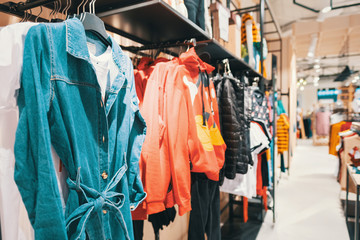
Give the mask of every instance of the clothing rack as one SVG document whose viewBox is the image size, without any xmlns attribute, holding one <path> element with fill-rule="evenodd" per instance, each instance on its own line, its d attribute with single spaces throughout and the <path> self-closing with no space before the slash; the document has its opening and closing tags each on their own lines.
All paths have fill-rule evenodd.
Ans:
<svg viewBox="0 0 360 240">
<path fill-rule="evenodd" d="M 169 43 L 152 44 L 140 46 L 141 47 L 131 46 L 124 46 L 120 45 L 122 49 L 131 52 L 135 54 L 139 54 L 141 51 L 150 50 L 158 50 L 173 56 L 177 58 L 179 54 L 175 52 L 169 50 L 169 48 L 186 47 L 194 47 L 198 44 L 196 44 L 196 39 L 191 39 L 183 42 Z M 203 42 L 199 42 L 200 44 Z M 205 44 L 207 43 L 202 43 Z"/>
<path fill-rule="evenodd" d="M 191 40 L 183 42 L 169 43 L 151 44 L 138 47 L 132 46 L 122 46 L 123 49 L 126 50 L 134 52 L 138 51 L 149 50 L 165 48 L 169 48 L 187 46 L 192 46 L 192 47 L 196 46 L 196 41 L 195 39 L 191 39 Z"/>
<path fill-rule="evenodd" d="M 259 4 L 245 8 L 236 9 L 231 11 L 236 13 L 241 14 L 252 12 L 259 12 L 260 22 L 260 33 L 261 37 L 260 48 L 260 56 L 261 76 L 264 72 L 264 67 L 263 52 L 264 42 L 263 40 L 265 35 L 277 34 L 277 39 L 271 39 L 271 42 L 279 42 L 280 46 L 280 49 L 273 50 L 268 52 L 279 52 L 280 58 L 280 81 L 282 78 L 282 41 L 281 30 L 279 25 L 275 19 L 272 9 L 267 0 L 260 0 Z M 273 161 L 272 169 L 273 171 L 273 208 L 272 206 L 273 214 L 273 222 L 275 223 L 276 219 L 275 216 L 276 190 L 275 192 L 276 186 L 275 163 L 275 153 L 274 149 L 271 153 L 271 157 Z M 273 111 L 273 116 L 275 117 L 276 111 L 275 91 L 276 87 L 276 77 L 274 73 L 272 73 L 271 82 L 272 84 L 270 85 L 274 92 L 273 97 L 273 104 L 274 102 Z M 264 32 L 264 27 L 265 23 L 267 25 L 271 24 L 275 27 L 276 31 Z M 272 141 L 274 144 L 276 129 L 275 118 L 272 122 L 272 126 L 274 130 L 273 133 Z M 260 78 L 259 83 L 259 88 L 263 90 L 265 89 L 264 84 L 264 78 Z M 271 20 L 265 22 L 265 10 L 270 16 Z M 290 155 L 291 151 L 290 148 L 291 144 L 289 139 L 289 144 L 288 159 L 290 159 Z M 228 206 L 232 206 L 232 204 L 238 204 L 238 202 L 234 202 Z M 285 96 L 290 97 L 288 92 Z M 280 83 L 280 88 L 282 89 L 281 81 Z M 289 110 L 289 116 L 290 114 L 290 108 Z M 290 164 L 288 166 L 290 169 Z M 230 200 L 232 198 L 229 196 Z"/>
<path fill-rule="evenodd" d="M 263 51 L 261 50 L 261 72 L 259 73 L 242 60 L 238 58 L 221 45 L 203 30 L 161 0 L 139 1 L 125 1 L 119 5 L 110 2 L 112 0 L 98 0 L 96 6 L 97 10 L 97 14 L 104 22 L 107 30 L 145 45 L 141 47 L 122 46 L 122 49 L 135 53 L 142 51 L 163 48 L 163 49 L 184 46 L 202 46 L 197 48 L 198 55 L 205 52 L 210 54 L 213 62 L 228 58 L 231 70 L 235 71 L 245 72 L 251 78 L 259 78 L 259 84 L 260 88 L 264 89 L 265 80 L 263 77 L 264 70 L 263 61 Z M 260 4 L 249 8 L 232 10 L 240 14 L 252 11 L 260 11 L 261 49 L 263 48 L 263 40 L 264 36 L 271 33 L 264 33 L 264 24 L 274 24 L 279 37 L 276 41 L 280 41 L 280 47 L 282 46 L 281 33 L 280 29 L 273 16 L 273 14 L 267 0 L 260 0 Z M 9 2 L 0 4 L 0 12 L 5 12 L 23 18 L 27 10 L 41 6 L 47 6 L 54 9 L 54 0 L 33 0 L 22 4 L 17 4 Z M 272 165 L 274 181 L 273 187 L 274 193 L 273 198 L 274 206 L 272 209 L 274 213 L 273 221 L 275 222 L 275 188 L 276 184 L 274 163 L 276 154 L 272 153 L 273 167 Z M 48 22 L 48 19 L 43 18 L 30 14 L 29 20 L 34 21 L 38 17 L 38 22 Z M 265 15 L 265 11 L 269 12 L 272 20 L 264 22 Z M 272 88 L 275 92 L 275 76 L 271 76 Z M 188 42 L 183 40 L 195 38 L 198 43 Z M 127 25 L 131 23 L 137 26 L 133 29 L 129 29 Z M 229 205 L 238 204 L 235 202 L 229 200 Z M 68 13 L 73 13 L 75 9 L 70 9 Z M 167 49 L 167 53 L 176 54 Z M 280 59 L 280 70 L 281 72 L 282 61 Z M 273 128 L 275 131 L 275 124 L 273 121 Z M 280 57 L 282 56 L 282 52 L 280 48 Z M 158 233 L 155 238 L 159 239 Z M 173 26 L 177 26 L 175 30 Z"/>
<path fill-rule="evenodd" d="M 33 13 L 28 13 L 24 11 L 28 10 L 32 8 L 28 8 L 24 9 L 25 6 L 27 6 L 26 3 L 24 5 L 19 3 L 18 4 L 11 2 L 8 2 L 0 4 L 0 12 L 2 12 L 10 14 L 18 17 L 24 19 L 22 18 L 28 17 L 30 21 L 47 22 L 50 20 L 31 14 Z M 51 1 L 55 1 L 53 0 L 48 0 Z"/>
</svg>

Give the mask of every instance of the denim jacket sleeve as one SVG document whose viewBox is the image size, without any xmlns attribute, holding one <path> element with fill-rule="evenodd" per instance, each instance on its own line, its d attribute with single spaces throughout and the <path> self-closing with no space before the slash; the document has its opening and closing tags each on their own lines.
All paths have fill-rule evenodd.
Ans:
<svg viewBox="0 0 360 240">
<path fill-rule="evenodd" d="M 132 65 L 130 68 L 128 79 L 131 79 L 130 84 L 130 92 L 132 97 L 131 102 L 131 108 L 134 113 L 134 119 L 130 134 L 127 154 L 128 176 L 129 191 L 130 207 L 133 212 L 138 206 L 146 197 L 140 177 L 139 162 L 140 155 L 143 143 L 145 139 L 146 129 L 146 125 L 145 121 L 141 115 L 139 109 L 138 103 L 139 103 L 136 93 L 135 88 L 134 75 Z"/>
<path fill-rule="evenodd" d="M 22 78 L 18 101 L 20 116 L 16 134 L 15 151 L 16 162 L 15 165 L 15 180 L 27 210 L 31 223 L 35 230 L 35 237 L 37 240 L 42 239 L 67 239 L 64 216 L 61 203 L 60 196 L 51 154 L 51 142 L 49 124 L 47 116 L 50 106 L 52 95 L 51 84 L 50 80 L 51 76 L 50 64 L 51 58 L 51 52 L 46 25 L 39 25 L 30 29 L 25 40 Z"/>
</svg>

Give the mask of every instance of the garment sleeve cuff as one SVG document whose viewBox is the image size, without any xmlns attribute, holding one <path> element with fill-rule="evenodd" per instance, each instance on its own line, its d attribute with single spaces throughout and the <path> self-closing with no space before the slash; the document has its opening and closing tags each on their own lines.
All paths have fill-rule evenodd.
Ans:
<svg viewBox="0 0 360 240">
<path fill-rule="evenodd" d="M 165 210 L 165 206 L 164 202 L 150 202 L 152 203 L 147 203 L 147 213 L 148 215 L 157 213 L 161 212 Z"/>
</svg>

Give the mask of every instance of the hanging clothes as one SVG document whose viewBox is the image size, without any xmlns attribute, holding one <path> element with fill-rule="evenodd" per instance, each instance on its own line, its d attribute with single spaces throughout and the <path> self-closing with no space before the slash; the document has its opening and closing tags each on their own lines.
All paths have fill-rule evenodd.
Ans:
<svg viewBox="0 0 360 240">
<path fill-rule="evenodd" d="M 303 121 L 305 130 L 305 134 L 307 138 L 311 138 L 312 136 L 312 122 L 310 117 L 306 118 L 304 118 Z M 330 126 L 329 127 L 330 129 Z"/>
<path fill-rule="evenodd" d="M 316 134 L 320 136 L 327 136 L 329 135 L 330 127 L 330 118 L 331 114 L 330 111 L 318 111 L 316 114 Z"/>
<path fill-rule="evenodd" d="M 276 108 L 277 112 L 278 117 L 279 116 L 284 113 L 286 114 L 286 111 L 283 104 L 282 100 L 277 100 L 277 110 Z"/>
<path fill-rule="evenodd" d="M 268 107 L 267 96 L 256 87 L 251 87 L 251 92 L 252 106 L 251 117 L 253 121 L 260 121 L 264 122 L 265 125 L 268 130 L 267 131 L 271 130 L 270 129 L 270 111 Z"/>
<path fill-rule="evenodd" d="M 347 122 L 342 121 L 335 124 L 332 124 L 330 128 L 329 148 L 329 154 L 336 156 L 338 155 L 336 148 L 336 147 L 340 142 L 340 137 L 338 134 L 341 130 L 342 125 L 343 125 Z"/>
<path fill-rule="evenodd" d="M 188 240 L 203 240 L 207 239 L 212 240 L 220 240 L 221 238 L 220 208 L 220 199 L 219 182 L 210 180 L 202 173 L 191 173 L 192 181 L 191 194 L 192 210 L 190 214 L 188 236 Z"/>
<path fill-rule="evenodd" d="M 219 181 L 219 172 L 223 165 L 224 161 L 225 144 L 219 131 L 219 116 L 214 86 L 207 76 L 214 68 L 201 60 L 193 48 L 167 63 L 158 63 L 149 78 L 145 92 L 143 105 L 141 110 L 148 125 L 148 130 L 141 156 L 140 164 L 142 180 L 148 196 L 146 200 L 133 215 L 134 219 L 146 219 L 146 215 L 160 212 L 177 204 L 179 208 L 179 214 L 182 215 L 191 210 L 190 192 L 191 188 L 190 172 L 204 173 L 210 180 Z"/>
<path fill-rule="evenodd" d="M 279 117 L 279 119 L 277 121 L 277 127 L 276 131 L 277 137 L 278 153 L 282 154 L 286 151 L 288 151 L 289 145 L 289 130 L 290 126 L 289 123 L 288 118 L 285 114 L 281 114 Z"/>
<path fill-rule="evenodd" d="M 106 91 L 104 101 L 95 71 L 89 55 L 87 40 L 92 37 L 86 33 L 82 24 L 77 18 L 54 24 L 40 24 L 30 29 L 25 42 L 22 84 L 18 97 L 20 116 L 15 145 L 15 179 L 23 199 L 37 239 L 46 236 L 56 239 L 76 238 L 81 239 L 134 239 L 130 210 L 134 210 L 146 197 L 139 176 L 138 161 L 145 133 L 145 123 L 139 112 L 134 83 L 134 78 L 131 61 L 122 51 L 116 42 L 110 36 L 112 53 L 109 63 L 113 65 L 109 72 L 110 90 Z M 69 174 L 67 181 L 69 190 L 65 213 L 62 208 L 53 164 L 51 160 L 51 143 L 62 160 Z M 105 50 L 100 41 L 92 41 L 96 49 L 95 56 Z"/>
<path fill-rule="evenodd" d="M 205 0 L 184 0 L 184 3 L 187 9 L 188 16 L 189 20 L 190 20 L 196 24 L 202 29 L 205 30 L 205 5 L 204 1 L 207 1 Z"/>
<path fill-rule="evenodd" d="M 341 189 L 344 190 L 346 189 L 346 172 L 347 164 L 351 164 L 351 152 L 355 149 L 353 148 L 358 148 L 360 145 L 360 136 L 356 133 L 349 136 L 344 137 L 343 141 L 344 141 L 343 153 L 343 157 L 341 160 L 341 169 L 340 174 L 341 172 L 340 181 Z M 352 187 L 351 192 L 355 192 L 353 188 Z"/>
<path fill-rule="evenodd" d="M 248 170 L 248 165 L 253 163 L 251 157 L 249 157 L 250 152 L 249 143 L 250 134 L 249 133 L 250 121 L 245 104 L 245 90 L 246 92 L 245 84 L 235 79 L 224 76 L 224 77 L 219 80 L 216 85 L 219 108 L 221 112 L 220 117 L 221 128 L 222 134 L 227 145 L 227 149 L 225 153 L 225 162 L 221 176 L 221 183 L 224 177 L 230 179 L 234 179 L 237 173 L 245 174 Z"/>
<path fill-rule="evenodd" d="M 0 99 L 0 193 L 0 220 L 1 230 L 0 239 L 16 239 L 29 240 L 34 239 L 34 233 L 18 189 L 14 180 L 14 172 L 15 158 L 13 149 L 15 140 L 15 134 L 18 121 L 18 107 L 16 101 L 17 92 L 20 87 L 20 77 L 22 69 L 24 43 L 27 32 L 33 26 L 38 25 L 35 23 L 21 23 L 7 26 L 0 29 L 0 74 L 1 78 Z"/>
<path fill-rule="evenodd" d="M 249 166 L 249 171 L 245 174 L 236 174 L 235 179 L 231 180 L 225 178 L 224 182 L 220 189 L 223 192 L 231 193 L 232 194 L 249 198 L 256 197 L 257 174 L 258 160 L 258 154 L 268 148 L 270 143 L 269 139 L 259 123 L 251 122 L 250 133 L 250 148 L 253 156 L 254 164 L 253 166 Z"/>
<path fill-rule="evenodd" d="M 243 13 L 241 20 L 242 20 L 241 31 L 241 43 L 244 44 L 247 42 L 246 25 L 246 21 L 250 20 L 251 22 L 252 20 L 252 26 L 253 42 L 259 42 L 261 41 L 260 34 L 258 27 L 257 27 L 254 19 L 249 13 L 245 13 L 244 15 Z"/>
<path fill-rule="evenodd" d="M 267 109 L 268 114 L 269 112 L 269 117 L 268 122 L 269 120 L 269 127 L 270 125 L 269 130 L 271 135 L 273 135 L 273 126 L 272 124 L 274 120 L 274 112 L 272 110 L 271 98 L 269 92 L 265 92 L 268 111 Z"/>
<path fill-rule="evenodd" d="M 143 183 L 145 192 L 147 192 L 147 199 L 132 214 L 134 220 L 143 220 L 147 219 L 147 215 L 157 213 L 171 207 L 175 204 L 174 196 L 170 182 L 172 174 L 168 154 L 168 139 L 165 108 L 167 103 L 165 99 L 166 95 L 165 88 L 167 77 L 169 64 L 165 63 L 158 63 L 155 67 L 147 82 L 143 104 L 140 110 L 147 124 L 147 132 L 143 146 L 139 163 L 141 179 Z M 190 201 L 178 202 L 181 214 L 183 214 L 191 209 Z M 177 194 L 183 194 L 181 199 L 186 199 L 190 198 L 190 189 Z M 178 167 L 185 166 L 185 174 L 190 161 L 188 160 L 184 163 L 177 161 Z M 187 182 L 178 182 L 179 185 L 187 186 Z"/>
<path fill-rule="evenodd" d="M 165 62 L 169 61 L 168 59 L 164 58 L 158 58 L 155 60 L 151 58 L 147 57 L 142 57 L 137 67 L 138 68 L 134 70 L 135 80 L 136 91 L 139 101 L 139 106 L 141 110 L 141 108 L 143 101 L 147 83 L 148 79 L 153 71 L 155 67 L 156 64 L 161 62 Z"/>
</svg>

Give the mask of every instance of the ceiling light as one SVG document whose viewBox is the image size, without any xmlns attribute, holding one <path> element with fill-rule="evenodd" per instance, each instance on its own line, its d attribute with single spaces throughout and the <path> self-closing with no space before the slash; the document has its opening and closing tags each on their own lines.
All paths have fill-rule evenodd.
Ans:
<svg viewBox="0 0 360 240">
<path fill-rule="evenodd" d="M 310 58 L 313 58 L 315 55 L 316 48 L 318 40 L 318 35 L 317 33 L 313 33 L 311 36 L 311 41 L 309 47 L 307 56 Z"/>
<path fill-rule="evenodd" d="M 316 87 L 320 85 L 319 84 L 318 82 L 314 82 L 314 86 Z"/>
<path fill-rule="evenodd" d="M 300 89 L 302 92 L 304 90 L 304 86 L 301 86 Z"/>
<path fill-rule="evenodd" d="M 299 87 L 300 86 L 300 82 L 297 82 L 297 86 Z"/>
<path fill-rule="evenodd" d="M 319 64 L 315 64 L 317 65 L 314 65 L 314 69 L 320 69 L 320 65 Z"/>
<path fill-rule="evenodd" d="M 358 80 L 354 78 L 352 81 L 352 83 L 356 83 L 357 81 Z"/>
<path fill-rule="evenodd" d="M 319 63 L 320 61 L 320 59 L 316 58 L 318 59 L 314 59 L 314 62 Z"/>
<path fill-rule="evenodd" d="M 316 69 L 316 73 L 320 73 L 321 71 L 321 69 Z"/>
<path fill-rule="evenodd" d="M 326 7 L 321 10 L 322 13 L 327 13 L 331 11 L 333 9 L 329 6 Z"/>
<path fill-rule="evenodd" d="M 355 80 L 359 80 L 360 78 L 359 76 L 355 76 L 354 78 Z"/>
<path fill-rule="evenodd" d="M 306 84 L 307 86 L 307 81 L 306 80 L 304 81 L 303 82 L 304 87 Z"/>
<path fill-rule="evenodd" d="M 315 77 L 314 78 L 314 82 L 318 82 L 320 79 L 321 78 L 317 76 Z"/>
<path fill-rule="evenodd" d="M 304 81 L 304 79 L 302 78 L 298 81 L 301 83 L 305 82 Z"/>
</svg>

